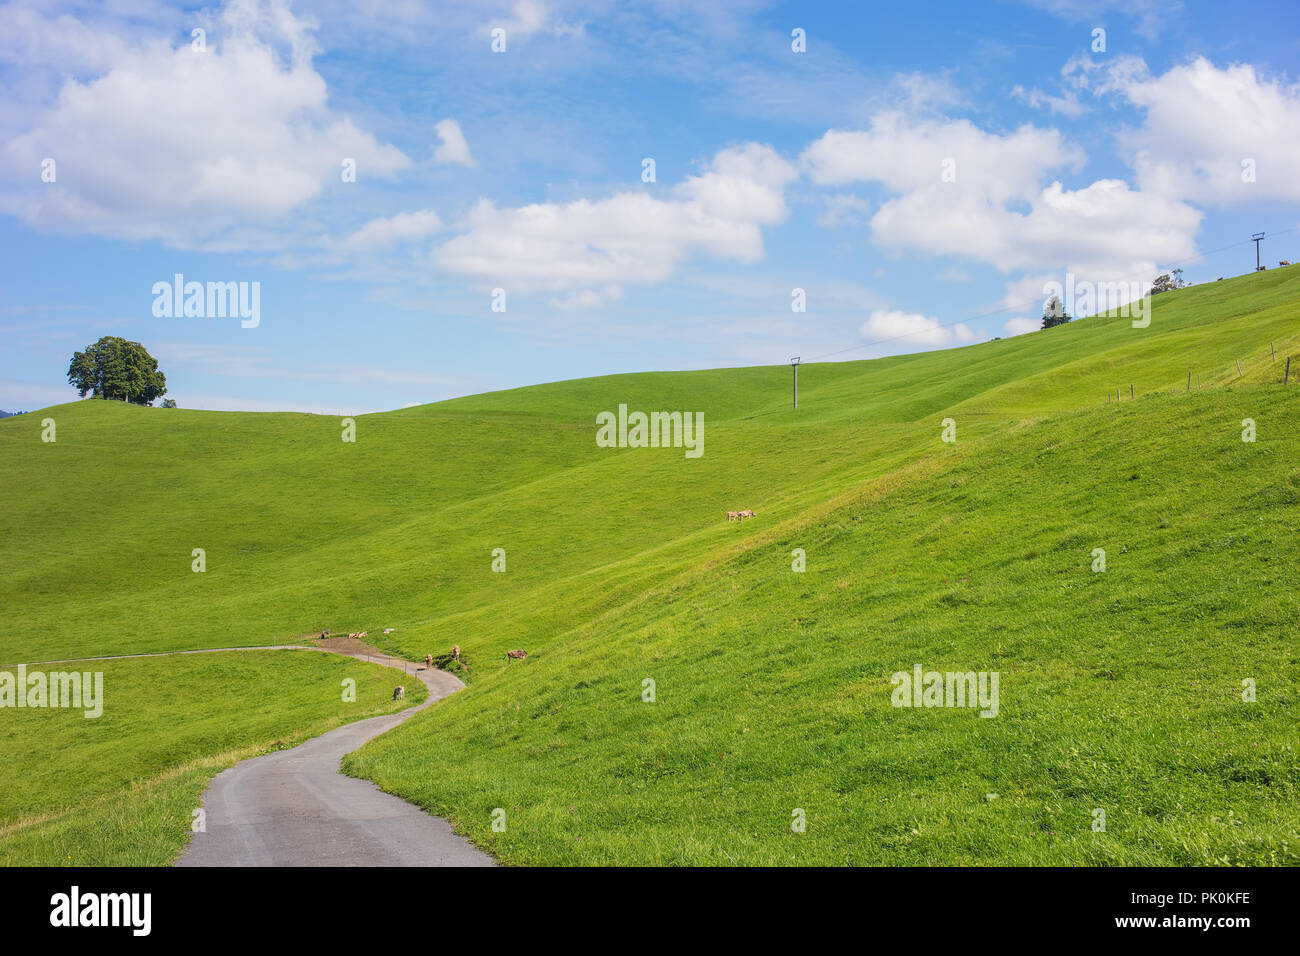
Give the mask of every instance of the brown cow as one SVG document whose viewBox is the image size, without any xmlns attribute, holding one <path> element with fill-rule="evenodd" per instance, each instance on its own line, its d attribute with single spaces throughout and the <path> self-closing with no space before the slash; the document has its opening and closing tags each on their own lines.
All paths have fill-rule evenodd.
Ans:
<svg viewBox="0 0 1300 956">
<path fill-rule="evenodd" d="M 756 517 L 756 512 L 748 509 L 743 511 L 739 512 L 739 516 L 742 522 L 744 518 L 749 517 Z"/>
<path fill-rule="evenodd" d="M 514 649 L 506 651 L 506 656 L 508 663 L 513 660 L 516 660 L 526 658 L 528 655 L 526 651 L 519 649 Z"/>
<path fill-rule="evenodd" d="M 453 660 L 459 661 L 461 656 L 461 650 L 459 645 L 453 645 L 452 652 L 452 656 Z"/>
<path fill-rule="evenodd" d="M 1288 261 L 1284 260 L 1280 261 L 1279 262 L 1279 266 L 1290 266 L 1292 263 Z"/>
<path fill-rule="evenodd" d="M 728 522 L 739 520 L 739 512 L 735 511 L 726 512 Z"/>
</svg>

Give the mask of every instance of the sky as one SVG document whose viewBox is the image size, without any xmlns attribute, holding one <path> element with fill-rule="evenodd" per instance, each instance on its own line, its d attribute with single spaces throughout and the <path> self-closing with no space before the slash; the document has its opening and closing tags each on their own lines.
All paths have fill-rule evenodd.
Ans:
<svg viewBox="0 0 1300 956">
<path fill-rule="evenodd" d="M 915 3 L 642 2 L 242 0 L 204 6 L 143 0 L 0 3 L 0 410 L 31 410 L 77 398 L 65 378 L 72 353 L 109 334 L 144 343 L 166 373 L 169 397 L 185 408 L 358 414 L 527 384 L 622 372 L 858 359 L 967 344 L 1036 330 L 1049 287 L 1130 289 L 1176 267 L 1193 284 L 1254 270 L 1256 232 L 1266 266 L 1300 257 L 1300 7 L 1294 1 L 1236 4 L 1135 0 Z M 244 313 L 222 310 L 224 292 L 243 289 Z M 183 301 L 166 301 L 179 274 Z"/>
</svg>

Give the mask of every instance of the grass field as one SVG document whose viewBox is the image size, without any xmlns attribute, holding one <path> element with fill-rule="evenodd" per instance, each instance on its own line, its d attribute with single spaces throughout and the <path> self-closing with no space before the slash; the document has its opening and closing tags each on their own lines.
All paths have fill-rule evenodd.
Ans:
<svg viewBox="0 0 1300 956">
<path fill-rule="evenodd" d="M 400 703 L 392 702 L 393 669 L 316 651 L 249 651 L 53 665 L 42 670 L 102 671 L 105 703 L 100 717 L 88 719 L 78 709 L 7 709 L 0 712 L 0 749 L 6 771 L 0 791 L 0 865 L 164 865 L 173 861 L 187 843 L 195 809 L 212 776 L 246 757 L 293 745 L 348 721 L 400 709 L 424 699 L 427 693 L 420 681 L 408 682 L 412 696 Z M 343 702 L 343 680 L 355 680 L 355 702 Z"/>
<path fill-rule="evenodd" d="M 537 656 L 364 747 L 348 768 L 451 818 L 505 859 L 523 863 L 758 864 L 1275 864 L 1300 860 L 1300 772 L 1296 758 L 1300 671 L 1296 648 L 1300 439 L 1285 423 L 1296 403 L 1275 389 L 1270 394 L 1155 397 L 1102 412 L 1069 414 L 954 451 L 949 460 L 863 484 L 830 506 L 754 535 L 724 561 L 688 571 L 627 608 L 537 647 Z M 891 707 L 891 673 L 927 669 L 1001 672 L 999 717 L 981 720 L 974 711 Z M 1274 432 L 1251 446 L 1239 440 L 1243 409 Z M 507 808 L 507 831 L 491 832 L 490 811 Z M 1258 681 L 1258 702 L 1242 702 L 1243 678 Z M 790 571 L 795 547 L 806 550 L 807 572 Z M 1106 572 L 1091 571 L 1094 547 L 1107 550 Z M 807 832 L 790 831 L 795 808 L 807 812 Z M 646 677 L 657 684 L 654 704 L 641 700 Z M 1106 832 L 1090 829 L 1098 807 L 1106 812 Z"/>
<path fill-rule="evenodd" d="M 0 658 L 20 660 L 280 641 L 320 626 L 367 631 L 388 650 L 415 658 L 459 643 L 474 666 L 471 687 L 368 745 L 347 766 L 440 814 L 509 863 L 1297 863 L 1300 833 L 1297 519 L 1300 515 L 1296 380 L 1300 372 L 1300 269 L 1282 269 L 1157 296 L 1149 329 L 1114 316 L 950 351 L 800 367 L 800 410 L 791 412 L 787 366 L 605 377 L 517 389 L 356 419 L 356 443 L 342 442 L 340 420 L 310 415 L 191 412 L 83 401 L 0 422 L 0 478 L 7 490 L 0 581 L 8 628 Z M 630 408 L 705 413 L 705 455 L 692 461 L 678 449 L 601 449 L 593 443 L 596 413 Z M 1001 712 L 890 707 L 892 672 L 924 669 L 999 672 Z M 728 525 L 722 513 L 749 506 L 759 518 Z M 942 419 L 956 420 L 957 443 L 940 442 Z M 45 417 L 57 422 L 57 443 L 40 442 Z M 207 571 L 191 572 L 192 548 L 205 549 Z M 504 665 L 510 647 L 529 649 L 527 662 Z M 507 810 L 506 832 L 489 829 L 496 807 Z M 1286 355 L 1298 357 L 1288 389 L 1281 386 Z M 492 572 L 494 548 L 506 550 L 507 572 Z M 793 549 L 806 551 L 807 571 L 791 571 Z M 791 831 L 793 810 L 806 811 L 807 832 Z M 1256 421 L 1257 441 L 1242 442 L 1244 418 Z M 1091 570 L 1096 547 L 1107 552 L 1106 572 Z M 1257 701 L 1241 700 L 1245 679 L 1257 682 Z M 655 681 L 656 702 L 642 702 L 643 680 Z"/>
</svg>

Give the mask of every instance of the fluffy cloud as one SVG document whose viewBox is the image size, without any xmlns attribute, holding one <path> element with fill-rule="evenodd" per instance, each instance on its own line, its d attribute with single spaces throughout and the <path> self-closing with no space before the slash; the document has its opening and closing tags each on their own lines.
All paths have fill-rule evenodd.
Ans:
<svg viewBox="0 0 1300 956">
<path fill-rule="evenodd" d="M 1057 267 L 1098 279 L 1152 271 L 1156 263 L 1185 259 L 1196 254 L 1194 237 L 1203 214 L 1182 202 L 1131 189 L 1121 180 L 1099 180 L 1080 190 L 1067 190 L 1057 181 L 1035 194 L 1026 213 L 968 196 L 951 196 L 936 188 L 918 190 L 884 204 L 872 221 L 873 236 L 883 245 L 908 246 L 930 252 L 966 256 L 992 265 L 1003 272 Z"/>
<path fill-rule="evenodd" d="M 1008 273 L 1024 270 L 1071 270 L 1096 280 L 1152 271 L 1156 262 L 1192 256 L 1202 213 L 1170 196 L 1131 189 L 1124 181 L 1104 179 L 1074 191 L 1046 178 L 1059 169 L 1080 167 L 1084 154 L 1064 141 L 1058 131 L 1025 126 L 1005 135 L 986 132 L 965 121 L 911 121 L 897 113 L 877 117 L 868 131 L 830 131 L 806 149 L 801 162 L 814 182 L 838 185 L 854 182 L 879 182 L 894 196 L 881 205 L 869 223 L 874 241 L 881 246 L 969 258 Z"/>
<path fill-rule="evenodd" d="M 109 44 L 103 50 L 114 59 L 102 74 L 84 81 L 67 79 L 54 102 L 27 130 L 4 144 L 0 157 L 12 185 L 0 194 L 0 207 L 40 229 L 84 231 L 126 239 L 158 239 L 180 246 L 201 244 L 245 225 L 275 223 L 321 193 L 328 181 L 339 182 L 342 161 L 354 159 L 360 176 L 390 176 L 410 163 L 394 146 L 382 144 L 328 107 L 325 80 L 313 69 L 310 25 L 293 18 L 286 3 L 231 0 L 208 33 L 205 51 L 154 40 L 137 47 Z M 40 183 L 41 161 L 48 156 L 57 163 L 57 182 Z M 63 29 L 62 20 L 45 22 L 45 30 Z"/>
<path fill-rule="evenodd" d="M 435 162 L 472 167 L 476 165 L 459 124 L 454 118 L 447 118 L 436 124 L 435 129 L 440 141 L 434 150 Z"/>
<path fill-rule="evenodd" d="M 1233 65 L 1220 69 L 1202 57 L 1154 77 L 1141 59 L 1126 57 L 1099 68 L 1090 85 L 1099 94 L 1117 93 L 1146 114 L 1141 127 L 1120 133 L 1119 144 L 1129 159 L 1142 189 L 1171 197 L 1218 205 L 1274 200 L 1300 202 L 1300 84 L 1290 85 L 1260 77 L 1251 65 Z M 1243 181 L 1244 163 L 1252 162 L 1255 182 Z"/>
<path fill-rule="evenodd" d="M 953 344 L 971 342 L 976 338 L 975 333 L 962 323 L 944 327 L 938 319 L 920 314 L 893 310 L 874 310 L 860 329 L 861 336 L 870 343 L 899 343 L 927 348 L 937 348 Z"/>
<path fill-rule="evenodd" d="M 427 237 L 441 228 L 441 222 L 435 210 L 421 210 L 410 213 L 401 213 L 389 218 L 376 218 L 366 223 L 343 242 L 347 248 L 360 251 L 382 248 Z"/>
<path fill-rule="evenodd" d="M 942 185 L 995 201 L 1030 197 L 1046 172 L 1065 167 L 1080 167 L 1085 157 L 1080 149 L 1066 144 L 1059 131 L 1026 125 L 1005 136 L 985 132 L 966 120 L 914 121 L 900 112 L 887 112 L 874 118 L 868 131 L 831 130 L 804 150 L 800 163 L 815 184 L 840 185 L 861 181 L 879 181 L 893 192 L 904 192 Z M 943 182 L 946 170 L 955 181 Z"/>
<path fill-rule="evenodd" d="M 465 231 L 434 250 L 433 264 L 445 271 L 521 291 L 542 290 L 557 293 L 596 289 L 598 297 L 570 297 L 562 301 L 568 306 L 611 301 L 613 286 L 654 283 L 668 279 L 691 251 L 699 251 L 743 263 L 758 262 L 765 254 L 761 226 L 782 222 L 788 215 L 783 189 L 797 175 L 794 167 L 770 148 L 753 143 L 720 151 L 700 175 L 686 179 L 663 200 L 647 192 L 620 193 L 604 199 L 500 208 L 482 199 L 462 223 Z"/>
</svg>

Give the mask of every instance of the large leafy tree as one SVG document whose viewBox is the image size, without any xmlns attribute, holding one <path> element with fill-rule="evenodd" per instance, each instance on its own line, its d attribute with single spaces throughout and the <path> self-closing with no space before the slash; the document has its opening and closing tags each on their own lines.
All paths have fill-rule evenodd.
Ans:
<svg viewBox="0 0 1300 956">
<path fill-rule="evenodd" d="M 106 336 L 74 355 L 68 368 L 68 381 L 84 397 L 89 393 L 95 397 L 148 405 L 167 392 L 165 376 L 158 368 L 158 363 L 141 344 L 113 336 Z"/>
</svg>

